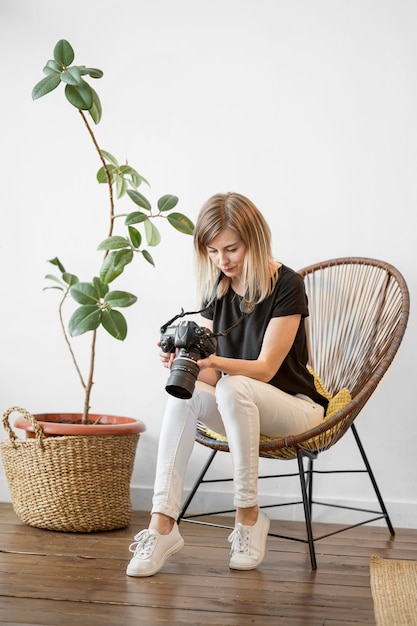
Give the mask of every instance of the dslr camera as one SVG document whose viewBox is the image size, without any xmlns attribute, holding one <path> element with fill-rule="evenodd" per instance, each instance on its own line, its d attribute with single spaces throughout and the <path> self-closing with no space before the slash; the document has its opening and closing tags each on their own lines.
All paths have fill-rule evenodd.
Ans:
<svg viewBox="0 0 417 626">
<path fill-rule="evenodd" d="M 200 326 L 192 321 L 184 321 L 172 326 L 167 324 L 161 328 L 160 346 L 164 353 L 174 353 L 179 350 L 173 361 L 166 387 L 166 391 L 177 398 L 186 399 L 191 398 L 193 394 L 197 377 L 200 369 L 196 363 L 197 359 L 205 358 L 214 353 L 217 345 L 216 335 L 206 328 Z"/>
</svg>

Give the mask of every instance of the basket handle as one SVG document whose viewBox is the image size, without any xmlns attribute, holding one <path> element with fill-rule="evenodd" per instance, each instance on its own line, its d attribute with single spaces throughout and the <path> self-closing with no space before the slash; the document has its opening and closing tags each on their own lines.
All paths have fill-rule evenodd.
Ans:
<svg viewBox="0 0 417 626">
<path fill-rule="evenodd" d="M 10 407 L 3 415 L 3 425 L 7 433 L 8 433 L 10 442 L 12 443 L 14 447 L 17 447 L 17 442 L 21 440 L 19 438 L 11 427 L 9 421 L 9 417 L 14 411 L 21 413 L 22 416 L 30 422 L 34 430 L 37 442 L 42 449 L 44 446 L 44 442 L 45 436 L 43 430 L 34 416 L 25 409 L 20 407 Z"/>
</svg>

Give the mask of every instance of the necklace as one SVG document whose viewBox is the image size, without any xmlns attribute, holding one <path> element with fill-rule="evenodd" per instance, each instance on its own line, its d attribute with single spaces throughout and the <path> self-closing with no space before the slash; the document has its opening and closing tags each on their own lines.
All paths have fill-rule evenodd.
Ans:
<svg viewBox="0 0 417 626">
<path fill-rule="evenodd" d="M 255 303 L 252 301 L 247 300 L 245 296 L 240 299 L 240 303 L 239 305 L 240 311 L 244 314 L 251 314 L 255 307 Z"/>
<path fill-rule="evenodd" d="M 238 300 L 240 312 L 243 314 L 249 314 L 253 311 L 255 307 L 255 303 L 254 302 L 247 299 L 248 292 L 246 292 L 244 296 L 240 296 L 238 293 L 234 292 L 234 294 L 233 298 Z"/>
</svg>

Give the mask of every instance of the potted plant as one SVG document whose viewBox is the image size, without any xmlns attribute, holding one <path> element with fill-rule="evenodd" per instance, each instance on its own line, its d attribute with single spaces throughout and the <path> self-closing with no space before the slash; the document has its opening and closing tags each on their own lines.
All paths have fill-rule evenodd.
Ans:
<svg viewBox="0 0 417 626">
<path fill-rule="evenodd" d="M 131 418 L 94 414 L 90 412 L 96 354 L 96 343 L 100 332 L 105 331 L 120 342 L 127 337 L 127 321 L 119 309 L 133 305 L 138 300 L 135 294 L 114 288 L 114 283 L 136 256 L 154 265 L 152 256 L 147 247 L 157 246 L 161 240 L 160 232 L 154 222 L 156 218 L 163 218 L 180 233 L 193 234 L 194 225 L 188 217 L 174 210 L 178 202 L 177 196 L 166 194 L 159 198 L 156 211 L 138 188 L 148 181 L 129 164 L 120 164 L 114 156 L 100 147 L 91 125 L 100 123 L 102 112 L 100 98 L 87 79 L 100 79 L 103 75 L 102 70 L 74 64 L 74 50 L 67 40 L 59 40 L 55 47 L 53 55 L 44 68 L 45 77 L 33 87 L 32 98 L 36 100 L 63 85 L 67 101 L 76 108 L 100 160 L 97 181 L 107 187 L 108 217 L 101 231 L 105 236 L 97 245 L 102 254 L 99 270 L 89 281 L 80 281 L 76 275 L 68 271 L 57 256 L 49 262 L 59 274 L 47 274 L 47 289 L 59 290 L 58 316 L 65 342 L 83 389 L 83 407 L 80 413 L 39 414 L 33 415 L 18 407 L 13 407 L 4 414 L 3 422 L 10 440 L 2 444 L 2 454 L 15 512 L 28 524 L 59 530 L 89 531 L 125 527 L 130 519 L 130 482 L 137 441 L 145 426 L 142 421 Z M 37 510 L 33 515 L 33 499 L 38 500 L 42 487 L 36 486 L 34 499 L 27 496 L 27 486 L 39 472 L 48 483 L 48 491 L 53 487 L 53 503 L 38 503 Z M 92 334 L 87 375 L 83 374 L 71 340 L 86 333 Z M 26 443 L 19 440 L 10 427 L 9 416 L 15 411 L 22 413 L 13 424 L 28 431 Z M 122 214 L 115 214 L 115 203 L 123 197 L 133 202 L 132 210 Z M 40 518 L 47 509 L 53 509 L 55 517 L 65 517 L 65 521 Z M 76 307 L 67 321 L 64 310 L 69 300 L 75 301 Z M 124 221 L 124 233 L 115 233 L 115 224 Z M 22 476 L 17 477 L 18 456 L 21 462 Z M 120 467 L 124 472 L 124 487 L 121 483 Z M 96 512 L 103 508 L 102 520 Z M 124 492 L 124 502 L 118 497 Z M 93 484 L 93 476 L 100 484 Z M 112 483 L 113 493 L 108 492 Z"/>
</svg>

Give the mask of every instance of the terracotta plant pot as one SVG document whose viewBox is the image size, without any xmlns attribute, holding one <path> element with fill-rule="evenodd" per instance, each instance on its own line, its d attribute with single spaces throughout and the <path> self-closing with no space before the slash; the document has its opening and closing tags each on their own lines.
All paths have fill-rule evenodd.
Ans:
<svg viewBox="0 0 417 626">
<path fill-rule="evenodd" d="M 145 432 L 146 428 L 145 424 L 140 420 L 132 418 L 111 415 L 89 414 L 90 424 L 80 424 L 81 414 L 77 413 L 49 413 L 47 414 L 34 414 L 33 416 L 40 425 L 43 431 L 46 436 L 81 435 L 97 436 L 110 435 L 125 435 Z M 14 427 L 25 430 L 27 438 L 35 438 L 34 426 L 24 416 L 18 416 L 14 422 Z"/>
</svg>

